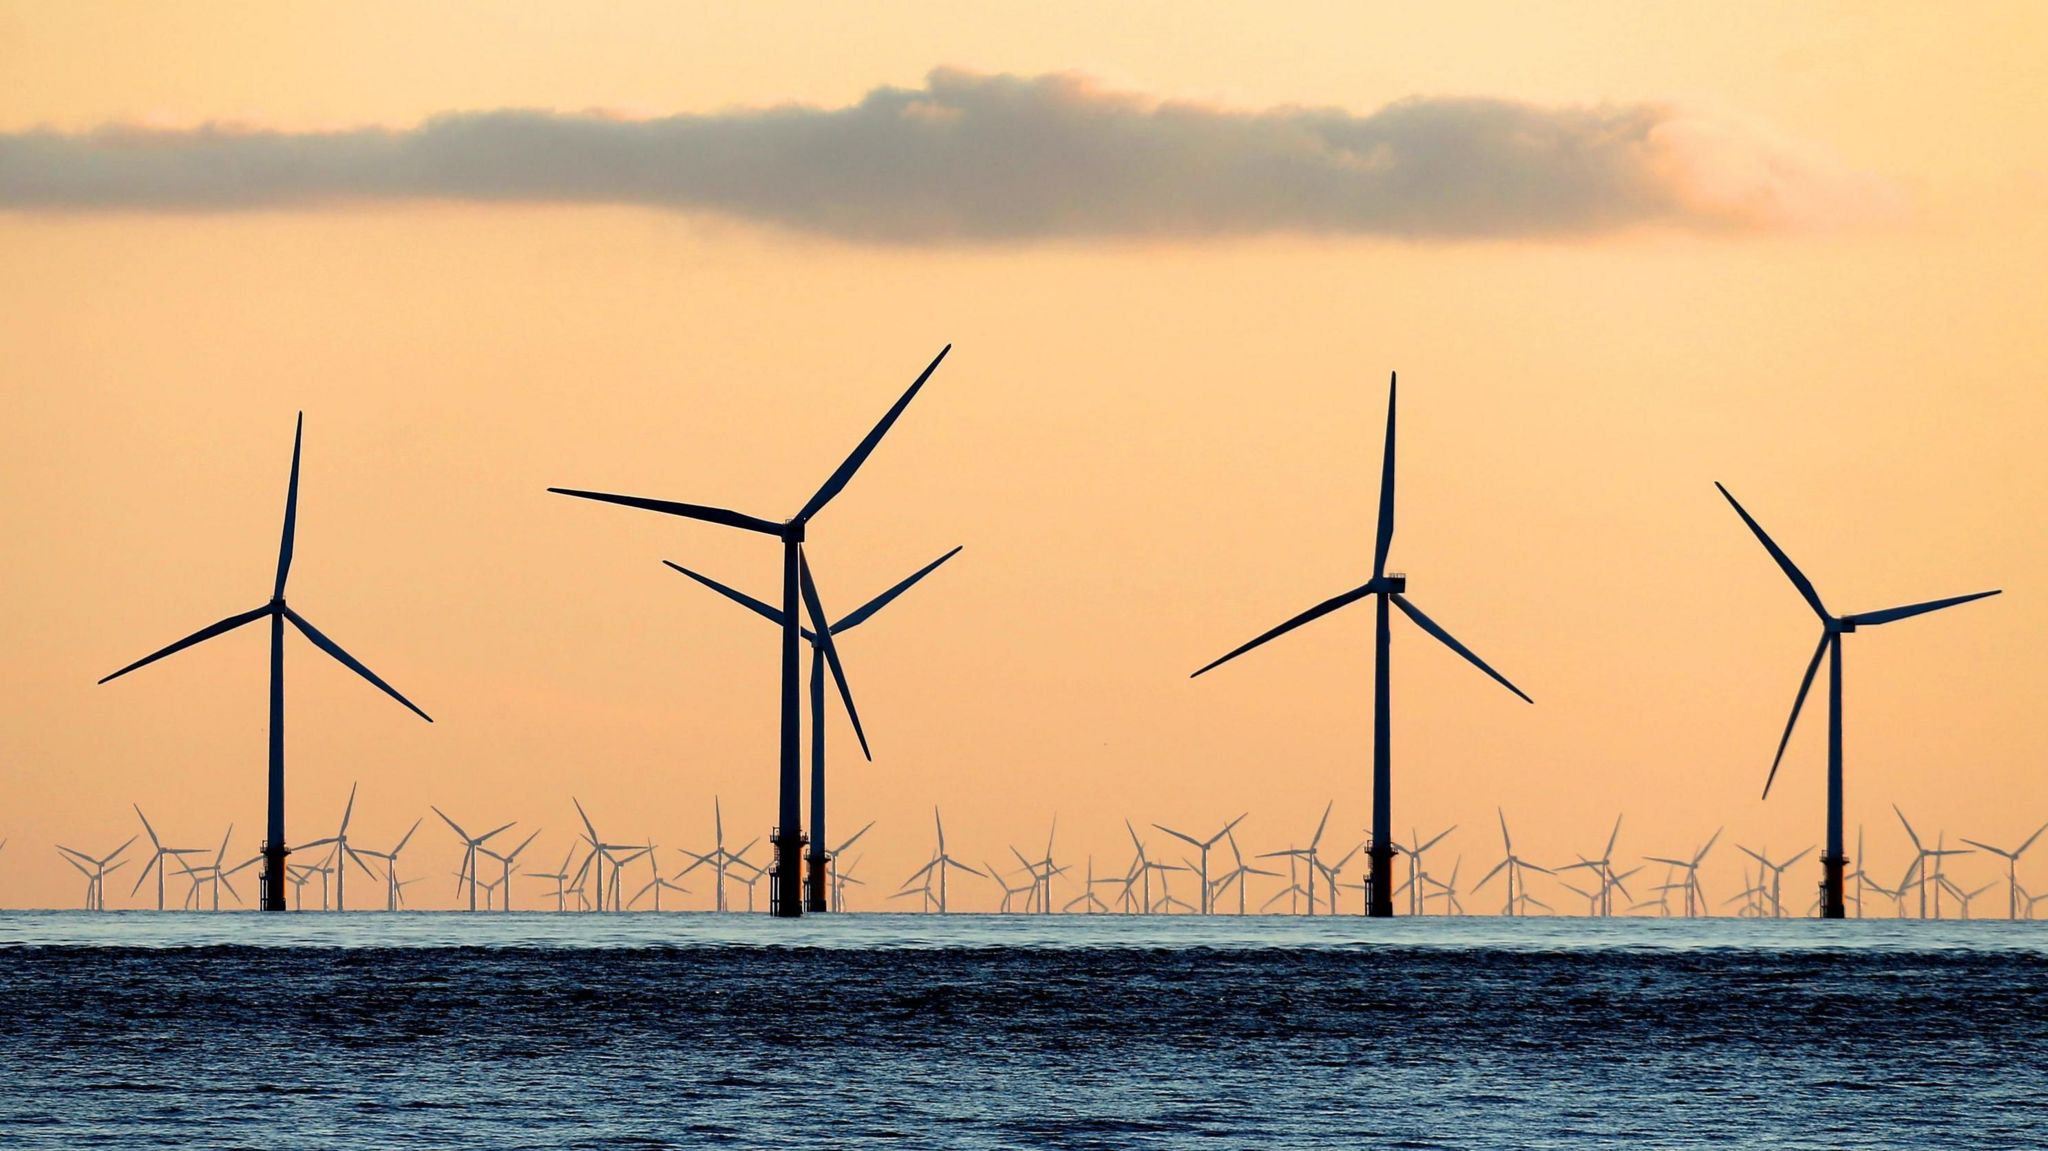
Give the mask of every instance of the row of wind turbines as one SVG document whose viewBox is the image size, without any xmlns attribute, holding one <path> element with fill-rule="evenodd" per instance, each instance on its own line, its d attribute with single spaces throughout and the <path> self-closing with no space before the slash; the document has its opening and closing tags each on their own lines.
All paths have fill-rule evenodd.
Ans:
<svg viewBox="0 0 2048 1151">
<path fill-rule="evenodd" d="M 776 823 L 770 831 L 770 909 L 781 917 L 828 911 L 835 887 L 828 873 L 825 738 L 828 672 L 865 757 L 873 758 L 834 637 L 862 623 L 959 552 L 957 546 L 843 617 L 828 614 L 804 550 L 812 521 L 842 492 L 943 362 L 952 346 L 940 351 L 851 453 L 795 513 L 781 521 L 721 507 L 579 488 L 550 487 L 557 494 L 733 528 L 774 538 L 781 548 L 783 579 L 775 602 L 753 596 L 668 559 L 666 565 L 766 620 L 777 628 L 781 658 Z M 1396 381 L 1391 376 L 1372 570 L 1363 584 L 1318 603 L 1194 670 L 1196 678 L 1311 622 L 1361 600 L 1372 599 L 1375 611 L 1370 835 L 1362 847 L 1368 873 L 1362 883 L 1368 915 L 1394 915 L 1394 859 L 1402 851 L 1393 834 L 1391 722 L 1391 614 L 1395 611 L 1526 703 L 1534 700 L 1408 599 L 1408 576 L 1388 569 L 1395 524 Z M 110 674 L 103 683 L 249 623 L 268 619 L 271 634 L 268 786 L 260 904 L 266 910 L 284 910 L 286 883 L 305 884 L 289 867 L 285 820 L 283 642 L 287 622 L 310 642 L 423 719 L 431 717 L 287 605 L 285 591 L 294 551 L 303 425 L 302 415 L 295 433 L 281 542 L 271 597 L 265 604 L 218 621 Z M 1766 799 L 1823 658 L 1829 661 L 1827 803 L 1819 912 L 1836 919 L 1846 914 L 1844 881 L 1850 861 L 1843 848 L 1842 638 L 1857 630 L 1911 618 L 1998 594 L 1995 589 L 1845 616 L 1830 613 L 1810 581 L 1727 489 L 1715 485 L 1820 620 L 1821 638 L 1803 677 L 1764 788 Z M 808 821 L 802 808 L 800 650 L 807 645 L 812 656 L 808 700 L 811 743 Z M 923 874 L 936 876 L 938 904 L 944 905 L 947 874 L 965 866 L 947 856 L 942 846 Z M 462 866 L 473 902 L 478 885 L 475 843 Z M 333 867 L 337 888 L 346 863 L 363 861 L 341 848 Z M 1515 890 L 1523 869 L 1509 854 L 1506 883 Z M 1146 886 L 1157 870 L 1147 865 L 1136 882 Z M 593 857 L 600 877 L 608 858 L 601 850 Z"/>
<path fill-rule="evenodd" d="M 949 847 L 942 815 L 933 809 L 933 852 L 891 893 L 866 898 L 869 910 L 953 911 L 952 879 L 974 880 L 970 897 L 1000 913 L 1249 914 L 1331 915 L 1346 911 L 1355 892 L 1358 914 L 1371 913 L 1372 876 L 1345 877 L 1371 841 L 1358 840 L 1340 852 L 1327 846 L 1333 800 L 1304 841 L 1247 854 L 1238 836 L 1249 813 L 1241 813 L 1205 835 L 1160 823 L 1121 822 L 1132 851 L 1124 866 L 1098 870 L 1093 852 L 1078 866 L 1055 855 L 1059 818 L 1031 854 L 1011 842 L 1000 867 L 987 854 L 964 860 Z M 1810 916 L 1819 910 L 1819 897 L 1803 910 L 1785 901 L 1784 877 L 1812 848 L 1773 857 L 1768 848 L 1734 844 L 1743 887 L 1725 898 L 1710 898 L 1700 874 L 1723 836 L 1718 829 L 1692 852 L 1626 857 L 1618 853 L 1623 820 L 1618 815 L 1600 851 L 1540 864 L 1517 849 L 1505 813 L 1497 811 L 1502 855 L 1470 888 L 1461 887 L 1462 854 L 1445 870 L 1438 864 L 1456 825 L 1426 836 L 1418 829 L 1394 848 L 1407 867 L 1389 896 L 1410 915 L 1470 915 L 1464 899 L 1499 896 L 1499 915 Z M 513 910 L 515 878 L 549 885 L 523 898 L 531 910 L 673 912 L 693 890 L 681 881 L 697 876 L 710 903 L 690 910 L 754 911 L 758 886 L 771 869 L 751 858 L 759 837 L 733 849 L 726 844 L 721 801 L 714 797 L 711 843 L 699 849 L 603 836 L 578 798 L 571 797 L 577 829 L 553 871 L 532 870 L 522 862 L 541 834 L 510 821 L 473 830 L 435 805 L 428 808 L 460 850 L 453 896 L 458 911 Z M 1968 837 L 1952 848 L 1945 832 L 1928 841 L 1894 808 L 1912 853 L 1903 873 L 1887 881 L 1864 864 L 1851 873 L 1853 914 L 1867 917 L 1866 903 L 1887 898 L 1896 917 L 1972 918 L 1972 903 L 2004 884 L 2007 919 L 2032 919 L 2048 895 L 2031 891 L 2018 869 L 2048 823 L 2011 848 Z M 169 910 L 173 866 L 186 886 L 179 908 L 220 911 L 222 891 L 242 905 L 232 877 L 265 859 L 261 854 L 230 862 L 231 826 L 217 847 L 174 847 L 137 805 L 141 833 L 100 856 L 60 844 L 56 851 L 85 877 L 85 908 L 104 911 L 106 878 L 140 859 L 131 899 L 153 879 L 155 908 Z M 316 883 L 318 910 L 347 910 L 348 868 L 374 885 L 373 908 L 407 910 L 406 890 L 434 874 L 401 876 L 401 857 L 428 817 L 417 818 L 387 851 L 366 846 L 350 833 L 357 792 L 352 788 L 335 833 L 295 846 L 302 854 L 325 848 L 317 862 L 290 864 L 294 906 L 303 910 Z M 847 887 L 869 887 L 850 851 L 876 825 L 872 820 L 828 853 L 825 894 L 830 911 L 848 911 Z M 2003 874 L 1966 888 L 1950 860 L 1978 854 L 2002 862 Z M 130 847 L 147 837 L 147 853 L 124 859 Z"/>
</svg>

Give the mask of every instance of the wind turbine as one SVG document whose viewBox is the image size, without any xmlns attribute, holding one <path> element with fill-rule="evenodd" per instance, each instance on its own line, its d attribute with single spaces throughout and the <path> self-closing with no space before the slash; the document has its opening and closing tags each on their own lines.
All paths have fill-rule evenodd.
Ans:
<svg viewBox="0 0 2048 1151">
<path fill-rule="evenodd" d="M 1452 873 L 1447 881 L 1441 881 L 1425 876 L 1438 887 L 1441 895 L 1445 901 L 1445 914 L 1463 916 L 1466 912 L 1457 897 L 1457 881 L 1462 862 L 1462 855 L 1454 861 Z"/>
<path fill-rule="evenodd" d="M 1454 831 L 1458 825 L 1453 825 L 1426 841 L 1422 840 L 1417 829 L 1410 828 L 1413 845 L 1405 850 L 1410 859 L 1410 873 L 1407 885 L 1410 895 L 1409 915 L 1425 914 L 1427 895 L 1422 882 L 1429 877 L 1423 862 L 1426 852 Z"/>
<path fill-rule="evenodd" d="M 1936 849 L 1927 849 L 1895 803 L 1894 809 L 1915 849 L 1915 859 L 1908 869 L 1901 885 L 1917 882 L 1919 910 L 1919 918 L 1928 918 L 1927 887 L 1929 880 L 1939 875 L 1941 859 L 1947 855 L 1968 853 L 1967 849 L 1948 849 L 1939 841 Z M 1933 877 L 1926 869 L 1926 861 L 1931 858 L 1937 861 Z M 1940 918 L 1939 899 L 1939 887 L 1937 883 L 1935 918 Z"/>
<path fill-rule="evenodd" d="M 268 616 L 270 624 L 269 748 L 266 861 L 260 904 L 265 911 L 285 911 L 284 860 L 289 853 L 284 828 L 284 625 L 288 620 L 314 645 L 430 723 L 430 717 L 286 604 L 285 588 L 293 556 L 303 420 L 302 412 L 297 423 L 278 564 L 271 599 L 260 607 L 225 618 L 132 663 L 98 681 L 103 684 L 191 646 Z"/>
<path fill-rule="evenodd" d="M 1335 802 L 1330 800 L 1308 847 L 1304 849 L 1291 847 L 1286 850 L 1264 853 L 1258 858 L 1271 858 L 1284 857 L 1305 858 L 1310 862 L 1306 895 L 1308 906 L 1308 915 L 1312 917 L 1315 913 L 1316 854 Z M 1333 907 L 1335 895 L 1331 897 Z"/>
<path fill-rule="evenodd" d="M 152 853 L 131 892 L 133 897 L 153 871 L 157 876 L 157 911 L 165 910 L 164 883 L 166 869 L 164 863 L 165 857 L 180 857 L 190 854 L 203 854 L 203 849 L 164 847 L 139 805 L 132 805 L 143 825 L 152 846 Z"/>
<path fill-rule="evenodd" d="M 2009 919 L 2018 919 L 2021 889 L 2016 877 L 2016 866 L 2020 858 L 2048 828 L 2045 824 L 2013 850 L 2002 849 L 1980 841 L 1964 838 L 1963 842 L 2005 859 L 2008 864 L 2008 884 L 2009 894 L 2008 905 Z"/>
<path fill-rule="evenodd" d="M 1844 918 L 1843 782 L 1841 637 L 1862 627 L 1889 623 L 1999 594 L 1999 589 L 1838 617 L 1829 613 L 1811 582 L 1724 487 L 1715 484 L 1821 621 L 1821 639 L 1805 672 L 1763 791 L 1766 799 L 1823 656 L 1829 661 L 1827 804 L 1826 849 L 1823 858 L 1822 918 Z"/>
<path fill-rule="evenodd" d="M 1692 917 L 1703 913 L 1707 905 L 1703 888 L 1698 877 L 1699 868 L 1724 829 L 1717 828 L 1709 840 L 1688 859 L 1683 860 L 1664 857 L 1645 856 L 1645 861 L 1665 864 L 1683 871 L 1687 874 L 1682 886 L 1685 893 L 1686 916 Z"/>
<path fill-rule="evenodd" d="M 1036 871 L 1026 862 L 1022 869 L 1025 875 L 1025 883 L 1013 887 L 1000 871 L 985 861 L 983 865 L 1002 891 L 998 914 L 1010 914 L 1013 897 L 1021 894 L 1026 896 L 1026 912 L 1030 910 L 1038 894 L 1039 889 Z"/>
<path fill-rule="evenodd" d="M 865 754 L 866 744 L 831 634 L 831 627 L 803 557 L 808 522 L 841 492 L 949 352 L 947 344 L 852 453 L 792 518 L 779 522 L 725 509 L 658 499 L 574 489 L 549 488 L 554 493 L 637 508 L 767 534 L 781 540 L 783 551 L 783 582 L 779 620 L 781 627 L 781 704 L 778 814 L 780 823 L 774 831 L 776 883 L 771 909 L 777 916 L 794 917 L 803 913 L 798 856 L 804 840 L 800 827 L 800 775 L 798 674 L 799 602 L 808 613 Z"/>
<path fill-rule="evenodd" d="M 86 911 L 104 911 L 104 877 L 127 862 L 114 862 L 134 841 L 136 837 L 131 836 L 118 847 L 103 857 L 96 857 L 60 844 L 56 848 L 76 868 L 87 876 Z"/>
<path fill-rule="evenodd" d="M 447 823 L 464 843 L 464 854 L 461 867 L 458 873 L 457 897 L 461 896 L 464 879 L 469 883 L 469 911 L 476 911 L 477 879 L 476 856 L 480 847 L 490 839 L 515 825 L 516 821 L 509 822 L 479 836 L 472 836 L 458 824 L 436 806 L 430 804 L 430 809 Z"/>
<path fill-rule="evenodd" d="M 1937 848 L 1927 854 L 1935 859 L 1935 865 L 1933 878 L 1935 883 L 1935 918 L 1942 918 L 1940 903 L 1942 891 L 1946 890 L 1960 897 L 1960 891 L 1953 882 L 1944 875 L 1945 862 L 1947 856 L 1973 853 L 1970 849 L 1946 849 L 1945 844 L 1946 834 L 1945 830 L 1937 835 Z"/>
<path fill-rule="evenodd" d="M 345 886 L 346 864 L 352 860 L 364 874 L 375 880 L 379 877 L 362 860 L 363 853 L 350 846 L 347 833 L 357 789 L 357 785 L 353 784 L 339 828 L 335 835 L 298 845 L 297 851 L 333 844 L 336 850 L 334 903 L 336 911 L 345 911 Z"/>
<path fill-rule="evenodd" d="M 1477 883 L 1472 890 L 1475 894 L 1497 874 L 1506 871 L 1507 900 L 1503 914 L 1511 917 L 1524 912 L 1531 901 L 1539 906 L 1548 906 L 1526 894 L 1526 881 L 1522 874 L 1523 870 L 1533 870 L 1546 874 L 1555 874 L 1551 870 L 1521 859 L 1514 851 L 1503 811 L 1497 808 L 1504 844 L 1504 858 Z M 1522 907 L 1518 912 L 1518 899 Z"/>
<path fill-rule="evenodd" d="M 942 821 L 938 808 L 934 806 L 934 813 L 937 836 L 937 850 L 930 862 L 906 879 L 902 887 L 906 890 L 914 883 L 935 872 L 937 880 L 936 902 L 938 912 L 942 914 L 948 912 L 947 897 L 947 870 L 952 867 L 983 878 L 990 877 L 947 855 Z"/>
<path fill-rule="evenodd" d="M 825 671 L 830 664 L 847 704 L 849 717 L 853 717 L 852 704 L 837 658 L 817 631 L 799 626 L 798 631 L 811 647 L 811 672 L 809 690 L 811 745 L 811 817 L 807 912 L 829 911 L 826 898 L 826 801 L 825 772 L 826 710 Z M 832 638 L 860 625 L 963 549 L 957 546 L 822 630 Z M 784 624 L 782 611 L 762 601 L 666 559 L 663 563 L 780 627 Z M 863 734 L 861 741 L 864 755 L 869 751 Z"/>
<path fill-rule="evenodd" d="M 1217 882 L 1216 893 L 1221 894 L 1234 882 L 1238 891 L 1238 906 L 1237 915 L 1242 916 L 1246 913 L 1245 876 L 1252 875 L 1278 877 L 1279 873 L 1246 864 L 1234 836 L 1234 832 L 1226 832 L 1225 841 L 1231 849 L 1234 864 L 1232 870 Z M 1215 903 L 1212 897 L 1211 906 Z"/>
<path fill-rule="evenodd" d="M 387 912 L 395 912 L 402 903 L 402 889 L 404 885 L 397 877 L 397 858 L 423 821 L 416 819 L 415 823 L 390 851 L 382 852 L 363 848 L 359 854 L 383 860 L 386 868 L 385 877 L 387 892 Z"/>
<path fill-rule="evenodd" d="M 530 878 L 554 881 L 558 913 L 565 912 L 568 889 L 567 885 L 570 878 L 568 867 L 574 856 L 575 850 L 573 841 L 562 863 L 554 873 L 529 873 Z"/>
<path fill-rule="evenodd" d="M 835 912 L 840 910 L 843 902 L 843 883 L 839 874 L 840 870 L 838 860 L 848 850 L 874 826 L 875 821 L 871 820 L 854 834 L 827 853 L 828 875 L 828 887 L 831 897 L 831 910 Z"/>
<path fill-rule="evenodd" d="M 858 857 L 847 865 L 841 866 L 835 853 L 830 870 L 833 912 L 844 912 L 844 888 L 849 883 L 860 886 L 865 886 L 865 882 L 854 875 L 862 857 Z"/>
<path fill-rule="evenodd" d="M 1027 860 L 1012 846 L 1012 851 L 1033 875 L 1040 889 L 1034 897 L 1040 914 L 1050 914 L 1052 898 L 1051 883 L 1053 878 L 1067 869 L 1056 864 L 1053 855 L 1053 846 L 1057 828 L 1057 813 L 1051 823 L 1043 856 L 1037 860 Z"/>
<path fill-rule="evenodd" d="M 1062 905 L 1062 913 L 1069 913 L 1077 904 L 1082 905 L 1084 914 L 1107 913 L 1110 908 L 1093 891 L 1098 882 L 1114 882 L 1107 878 L 1099 880 L 1093 875 L 1093 858 L 1091 854 L 1087 857 L 1083 892 Z"/>
<path fill-rule="evenodd" d="M 1612 858 L 1623 816 L 1618 815 L 1612 831 L 1601 856 L 1592 860 L 1581 855 L 1580 862 L 1562 867 L 1558 870 L 1588 869 L 1594 871 L 1599 881 L 1599 891 L 1596 904 L 1589 909 L 1589 914 L 1607 917 L 1612 915 L 1611 891 L 1620 884 L 1613 871 Z M 1628 896 L 1626 888 L 1622 887 L 1623 895 Z"/>
<path fill-rule="evenodd" d="M 1372 577 L 1367 583 L 1317 604 L 1193 672 L 1196 677 L 1283 634 L 1368 596 L 1376 597 L 1372 837 L 1368 851 L 1373 889 L 1370 914 L 1375 917 L 1393 916 L 1391 863 L 1396 849 L 1391 828 L 1391 642 L 1389 604 L 1397 608 L 1426 633 L 1437 639 L 1525 702 L 1534 701 L 1406 599 L 1406 574 L 1387 572 L 1386 563 L 1394 531 L 1395 457 L 1395 379 L 1390 373 L 1389 402 L 1377 532 Z"/>
<path fill-rule="evenodd" d="M 498 885 L 505 893 L 501 911 L 510 911 L 511 893 L 510 879 L 517 858 L 533 841 L 539 833 L 540 829 L 535 829 L 518 846 L 508 853 L 502 855 L 486 846 L 479 845 L 477 850 L 499 862 L 501 866 L 501 877 Z"/>
<path fill-rule="evenodd" d="M 1199 874 L 1201 882 L 1200 913 L 1206 915 L 1212 913 L 1213 907 L 1208 864 L 1209 852 L 1218 843 L 1224 840 L 1234 828 L 1249 813 L 1243 813 L 1233 819 L 1214 835 L 1203 841 L 1183 832 L 1154 822 L 1153 826 L 1189 844 L 1200 852 Z"/>
<path fill-rule="evenodd" d="M 196 868 L 179 859 L 180 870 L 191 880 L 192 888 L 188 894 L 187 907 L 197 907 L 199 886 L 202 882 L 211 883 L 211 911 L 220 911 L 219 892 L 224 885 L 238 904 L 243 903 L 231 880 L 233 875 L 263 860 L 260 854 L 242 862 L 232 869 L 224 869 L 225 854 L 232 836 L 233 827 L 230 823 L 213 862 Z"/>
<path fill-rule="evenodd" d="M 1771 872 L 1771 879 L 1766 891 L 1769 897 L 1772 918 L 1784 917 L 1782 901 L 1782 878 L 1785 870 L 1811 852 L 1812 848 L 1803 849 L 1796 854 L 1781 861 L 1771 861 L 1765 851 L 1753 850 L 1738 844 L 1736 848 L 1756 861 L 1760 868 L 1758 880 L 1759 886 L 1763 885 L 1763 871 Z"/>
<path fill-rule="evenodd" d="M 1142 902 L 1143 913 L 1150 914 L 1154 912 L 1155 904 L 1151 896 L 1150 883 L 1151 874 L 1156 871 L 1162 874 L 1162 885 L 1166 884 L 1165 873 L 1182 868 L 1157 862 L 1150 858 L 1146 847 L 1127 818 L 1126 825 L 1136 853 L 1136 862 L 1134 866 L 1134 882 L 1142 882 Z"/>
<path fill-rule="evenodd" d="M 1312 855 L 1308 859 L 1312 866 L 1321 871 L 1325 878 L 1328 892 L 1327 913 L 1333 915 L 1338 914 L 1338 902 L 1337 893 L 1343 886 L 1340 882 L 1340 874 L 1351 858 L 1367 845 L 1361 844 L 1353 847 L 1333 865 L 1326 865 Z M 1362 897 L 1369 899 L 1370 892 L 1363 889 L 1369 885 L 1369 877 L 1360 882 Z M 1369 915 L 1369 906 L 1362 909 L 1361 915 Z"/>
<path fill-rule="evenodd" d="M 637 845 L 604 843 L 579 801 L 572 795 L 572 802 L 585 829 L 585 842 L 591 849 L 575 874 L 572 884 L 580 888 L 584 877 L 595 866 L 597 898 L 596 909 L 602 911 L 606 909 L 608 889 L 613 910 L 620 910 L 619 900 L 620 888 L 619 869 L 627 862 L 646 852 Z M 604 865 L 608 860 L 613 867 L 609 890 L 606 883 Z M 625 856 L 615 855 L 614 852 L 632 852 Z"/>
<path fill-rule="evenodd" d="M 712 853 L 701 854 L 684 849 L 678 849 L 695 861 L 678 874 L 677 879 L 682 879 L 699 866 L 712 866 L 716 877 L 715 898 L 715 910 L 722 912 L 729 910 L 725 892 L 725 884 L 728 867 L 746 862 L 741 858 L 758 840 L 751 840 L 736 853 L 727 851 L 724 846 L 722 824 L 722 807 L 719 797 L 714 796 L 714 817 L 715 845 Z M 841 847 L 843 848 L 859 838 L 859 833 Z"/>
<path fill-rule="evenodd" d="M 640 900 L 652 891 L 653 897 L 653 911 L 657 913 L 661 912 L 661 894 L 664 889 L 683 894 L 688 893 L 688 889 L 675 882 L 662 877 L 659 870 L 658 858 L 655 854 L 655 846 L 650 839 L 646 849 L 646 855 L 649 861 L 653 877 L 650 882 L 637 892 L 628 903 L 629 908 L 636 906 Z"/>
</svg>

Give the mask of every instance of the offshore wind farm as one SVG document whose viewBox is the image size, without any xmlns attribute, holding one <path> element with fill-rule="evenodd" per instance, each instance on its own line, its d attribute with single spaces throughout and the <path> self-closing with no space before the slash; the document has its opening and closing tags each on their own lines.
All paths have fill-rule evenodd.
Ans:
<svg viewBox="0 0 2048 1151">
<path fill-rule="evenodd" d="M 2048 1147 L 2048 1016 L 2048 595 L 2048 294 L 2038 8 L 1248 5 L 580 7 L 0 5 L 0 523 L 0 1147 L 1300 1147 Z"/>
</svg>

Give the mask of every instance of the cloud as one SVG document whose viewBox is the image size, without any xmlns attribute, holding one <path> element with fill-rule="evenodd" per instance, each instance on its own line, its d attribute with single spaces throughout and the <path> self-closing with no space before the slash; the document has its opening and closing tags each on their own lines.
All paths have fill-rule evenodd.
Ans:
<svg viewBox="0 0 2048 1151">
<path fill-rule="evenodd" d="M 1107 238 L 1200 238 L 1282 233 L 1375 235 L 1422 239 L 1590 235 L 1641 227 L 1744 232 L 1795 229 L 1869 215 L 1886 201 L 1883 186 L 1765 131 L 1655 103 L 1552 106 L 1485 98 L 1409 98 L 1368 114 L 1294 106 L 1247 111 L 1112 91 L 1070 74 L 1023 77 L 935 70 L 920 89 L 881 87 L 845 108 L 783 107 L 642 120 L 515 109 L 440 115 L 414 128 L 295 133 L 213 125 L 182 131 L 113 126 L 87 133 L 0 133 L 0 210 L 228 212 L 402 200 L 628 204 L 733 217 L 857 241 L 905 244 Z"/>
</svg>

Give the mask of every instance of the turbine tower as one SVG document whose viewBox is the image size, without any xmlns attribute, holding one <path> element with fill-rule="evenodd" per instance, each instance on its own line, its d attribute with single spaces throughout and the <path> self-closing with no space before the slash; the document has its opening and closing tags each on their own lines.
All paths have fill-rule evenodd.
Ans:
<svg viewBox="0 0 2048 1151">
<path fill-rule="evenodd" d="M 294 549 L 303 418 L 300 412 L 296 428 L 281 543 L 272 596 L 266 604 L 219 621 L 126 666 L 98 681 L 105 683 L 193 645 L 268 616 L 270 624 L 269 736 L 266 840 L 262 849 L 266 862 L 261 884 L 260 907 L 266 911 L 285 911 L 286 858 L 289 853 L 284 828 L 284 624 L 288 621 L 318 648 L 430 723 L 432 718 L 288 606 L 285 591 Z"/>
<path fill-rule="evenodd" d="M 825 776 L 826 716 L 825 669 L 837 656 L 829 656 L 818 632 L 799 626 L 799 632 L 811 647 L 811 673 L 809 687 L 812 769 L 806 911 L 823 912 L 830 910 L 828 899 L 826 832 L 826 795 Z M 860 625 L 963 549 L 957 546 L 822 630 L 834 637 Z M 764 602 L 666 559 L 664 564 L 781 627 L 784 613 Z"/>
<path fill-rule="evenodd" d="M 783 582 L 780 613 L 781 643 L 778 826 L 773 830 L 776 869 L 771 908 L 776 916 L 795 917 L 803 913 L 799 854 L 804 841 L 801 829 L 798 676 L 799 602 L 810 617 L 864 752 L 868 750 L 831 636 L 829 622 L 803 558 L 807 524 L 845 487 L 949 352 L 947 344 L 852 453 L 792 518 L 778 522 L 726 509 L 642 497 L 551 487 L 553 493 L 648 510 L 768 534 L 780 540 L 783 548 Z"/>
<path fill-rule="evenodd" d="M 1391 828 L 1390 657 L 1389 604 L 1398 609 L 1416 625 L 1526 702 L 1531 699 L 1406 599 L 1406 575 L 1385 570 L 1394 529 L 1395 381 L 1391 375 L 1378 523 L 1372 578 L 1365 584 L 1327 600 L 1260 635 L 1192 673 L 1196 677 L 1283 634 L 1368 596 L 1376 597 L 1372 839 L 1369 845 L 1371 896 L 1369 912 L 1373 917 L 1390 917 L 1393 913 L 1392 859 L 1396 849 Z"/>
<path fill-rule="evenodd" d="M 1997 589 L 1863 613 L 1836 617 L 1827 610 L 1812 583 L 1723 485 L 1716 486 L 1819 618 L 1822 628 L 1821 638 L 1803 677 L 1763 791 L 1766 799 L 1823 656 L 1829 661 L 1826 849 L 1823 857 L 1822 918 L 1845 918 L 1844 889 L 1842 700 L 1841 637 L 1862 627 L 1888 623 L 2000 594 Z"/>
</svg>

